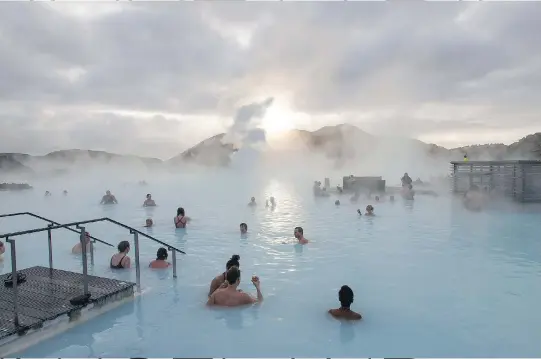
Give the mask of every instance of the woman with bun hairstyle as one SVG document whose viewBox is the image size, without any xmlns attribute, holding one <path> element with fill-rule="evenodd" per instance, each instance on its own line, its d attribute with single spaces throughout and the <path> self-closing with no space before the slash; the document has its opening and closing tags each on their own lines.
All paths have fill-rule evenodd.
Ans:
<svg viewBox="0 0 541 359">
<path fill-rule="evenodd" d="M 211 283 L 208 295 L 209 297 L 218 289 L 222 286 L 226 286 L 226 273 L 231 267 L 235 267 L 239 268 L 240 266 L 239 259 L 240 261 L 240 256 L 236 254 L 235 254 L 227 261 L 226 266 L 226 271 L 219 275 L 214 278 Z"/>
</svg>

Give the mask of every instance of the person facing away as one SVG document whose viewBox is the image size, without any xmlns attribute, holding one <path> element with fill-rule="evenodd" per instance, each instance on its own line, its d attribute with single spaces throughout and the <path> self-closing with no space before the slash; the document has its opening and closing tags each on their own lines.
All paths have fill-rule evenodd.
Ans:
<svg viewBox="0 0 541 359">
<path fill-rule="evenodd" d="M 327 310 L 329 311 L 327 312 L 337 319 L 352 320 L 358 320 L 362 319 L 361 314 L 355 312 L 350 309 L 350 305 L 354 302 L 354 294 L 351 288 L 347 285 L 343 285 L 338 293 L 338 298 L 341 304 L 340 308 Z"/>
<path fill-rule="evenodd" d="M 241 223 L 240 226 L 240 233 L 242 234 L 246 234 L 248 229 L 248 227 L 246 223 Z"/>
<path fill-rule="evenodd" d="M 85 232 L 85 249 L 87 253 L 90 249 L 90 236 L 89 232 Z M 78 254 L 82 253 L 82 247 L 80 242 L 79 241 L 72 249 L 72 253 L 74 254 Z"/>
<path fill-rule="evenodd" d="M 174 219 L 174 223 L 176 228 L 186 228 L 186 224 L 190 221 L 190 218 L 185 216 L 185 212 L 184 208 L 180 207 L 177 210 L 177 214 L 175 218 Z"/>
<path fill-rule="evenodd" d="M 156 206 L 156 204 L 154 200 L 152 198 L 151 194 L 147 194 L 146 197 L 146 199 L 143 204 L 143 207 L 151 207 Z"/>
<path fill-rule="evenodd" d="M 249 203 L 248 202 L 248 206 L 255 206 L 257 205 L 255 197 L 251 197 L 251 199 Z"/>
<path fill-rule="evenodd" d="M 401 179 L 401 182 L 403 187 L 411 184 L 412 182 L 411 176 L 410 178 L 408 174 L 409 173 L 404 173 L 404 175 Z"/>
<path fill-rule="evenodd" d="M 257 293 L 257 298 L 252 297 L 250 294 L 237 290 L 240 283 L 241 275 L 241 270 L 237 267 L 233 266 L 227 271 L 226 276 L 227 287 L 216 290 L 209 298 L 206 305 L 213 306 L 217 306 L 232 307 L 251 304 L 261 302 L 263 301 L 263 296 L 260 289 L 260 282 L 257 276 L 252 276 L 252 282 L 256 289 Z"/>
<path fill-rule="evenodd" d="M 110 267 L 114 269 L 130 268 L 131 263 L 130 258 L 127 254 L 130 249 L 130 243 L 127 241 L 121 241 L 118 245 L 118 253 L 113 255 L 110 261 Z"/>
<path fill-rule="evenodd" d="M 219 275 L 214 278 L 211 282 L 209 291 L 208 295 L 209 297 L 219 288 L 223 285 L 225 287 L 227 286 L 226 281 L 226 275 L 228 270 L 234 266 L 238 268 L 240 267 L 240 262 L 239 264 L 240 256 L 236 254 L 235 254 L 227 261 L 226 266 L 226 271 Z"/>
<path fill-rule="evenodd" d="M 167 261 L 168 255 L 167 249 L 163 247 L 160 247 L 157 252 L 156 259 L 150 262 L 149 267 L 151 268 L 158 269 L 162 269 L 167 268 L 172 264 Z"/>
<path fill-rule="evenodd" d="M 294 231 L 294 235 L 296 239 L 297 239 L 299 244 L 307 244 L 309 241 L 304 237 L 303 232 L 303 228 L 301 227 L 295 227 Z"/>
<path fill-rule="evenodd" d="M 115 196 L 111 194 L 112 193 L 108 190 L 107 190 L 105 195 L 103 196 L 101 201 L 100 204 L 117 204 L 118 202 Z"/>
</svg>

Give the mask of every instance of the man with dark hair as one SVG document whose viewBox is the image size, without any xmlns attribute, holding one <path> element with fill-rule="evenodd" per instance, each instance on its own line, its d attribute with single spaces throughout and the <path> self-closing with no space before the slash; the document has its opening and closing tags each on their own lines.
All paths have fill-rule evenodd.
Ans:
<svg viewBox="0 0 541 359">
<path fill-rule="evenodd" d="M 305 238 L 304 237 L 303 232 L 303 228 L 301 227 L 296 227 L 294 230 L 294 235 L 296 239 L 297 239 L 299 244 L 307 244 L 308 242 L 309 241 Z"/>
<path fill-rule="evenodd" d="M 212 293 L 208 300 L 207 305 L 212 306 L 214 305 L 219 306 L 231 307 L 257 303 L 263 301 L 263 296 L 260 290 L 260 282 L 257 276 L 252 276 L 252 282 L 256 289 L 257 293 L 257 299 L 248 294 L 238 290 L 238 287 L 240 283 L 240 278 L 241 272 L 239 268 L 233 265 L 226 273 L 226 282 L 228 283 L 227 287 L 218 289 Z"/>
<path fill-rule="evenodd" d="M 331 309 L 327 312 L 337 319 L 354 320 L 358 320 L 362 319 L 361 314 L 355 312 L 350 309 L 350 305 L 354 302 L 354 294 L 351 288 L 347 285 L 343 285 L 338 293 L 339 300 L 341 304 L 341 307 L 337 309 Z"/>
</svg>

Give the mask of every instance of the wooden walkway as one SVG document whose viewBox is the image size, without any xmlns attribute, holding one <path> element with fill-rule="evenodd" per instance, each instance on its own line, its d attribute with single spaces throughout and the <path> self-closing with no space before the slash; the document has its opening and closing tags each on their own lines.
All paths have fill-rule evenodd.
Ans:
<svg viewBox="0 0 541 359">
<path fill-rule="evenodd" d="M 19 322 L 20 327 L 16 328 L 14 321 L 13 288 L 5 286 L 4 281 L 10 273 L 0 275 L 0 343 L 14 335 L 23 335 L 29 330 L 41 328 L 47 322 L 65 315 L 71 319 L 72 315 L 80 313 L 80 309 L 86 307 L 79 305 L 75 306 L 71 304 L 70 300 L 83 294 L 83 274 L 55 269 L 51 270 L 46 267 L 37 266 L 18 271 L 26 275 L 26 281 L 18 285 Z M 121 281 L 88 275 L 88 288 L 91 295 L 90 302 L 85 306 L 99 305 L 118 300 L 129 296 L 133 296 L 135 283 Z"/>
</svg>

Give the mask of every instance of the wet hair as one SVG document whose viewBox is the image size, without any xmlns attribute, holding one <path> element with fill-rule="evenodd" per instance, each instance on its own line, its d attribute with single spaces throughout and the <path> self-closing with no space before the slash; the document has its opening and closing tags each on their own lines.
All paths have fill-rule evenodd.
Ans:
<svg viewBox="0 0 541 359">
<path fill-rule="evenodd" d="M 373 211 L 374 209 L 375 208 L 371 205 L 367 205 L 366 210 L 369 211 Z"/>
<path fill-rule="evenodd" d="M 146 196 L 147 198 L 151 197 L 151 194 L 147 194 Z"/>
<path fill-rule="evenodd" d="M 338 200 L 336 200 L 335 203 L 335 205 L 340 205 L 340 201 Z"/>
<path fill-rule="evenodd" d="M 339 291 L 338 294 L 339 300 L 341 304 L 341 306 L 348 309 L 353 302 L 354 300 L 354 294 L 352 290 L 349 286 L 345 285 L 343 285 Z"/>
<path fill-rule="evenodd" d="M 158 249 L 157 254 L 156 256 L 157 260 L 166 260 L 168 257 L 168 253 L 166 248 L 162 247 Z"/>
<path fill-rule="evenodd" d="M 177 210 L 177 216 L 185 216 L 185 212 L 184 208 L 180 207 Z"/>
<path fill-rule="evenodd" d="M 238 279 L 239 281 L 241 273 L 239 268 L 234 266 L 227 270 L 226 277 L 226 281 L 231 285 L 235 284 Z"/>
<path fill-rule="evenodd" d="M 235 254 L 227 261 L 226 265 L 226 269 L 228 270 L 233 267 L 240 267 L 240 262 L 239 264 L 240 256 L 236 254 Z"/>
<path fill-rule="evenodd" d="M 302 236 L 303 232 L 303 228 L 301 227 L 295 227 L 294 231 L 299 232 Z"/>
<path fill-rule="evenodd" d="M 118 244 L 117 248 L 119 252 L 124 252 L 128 249 L 130 248 L 130 243 L 127 241 L 122 241 Z"/>
<path fill-rule="evenodd" d="M 247 231 L 248 227 L 247 224 L 243 222 L 243 223 L 240 224 L 240 227 L 246 229 Z"/>
</svg>

